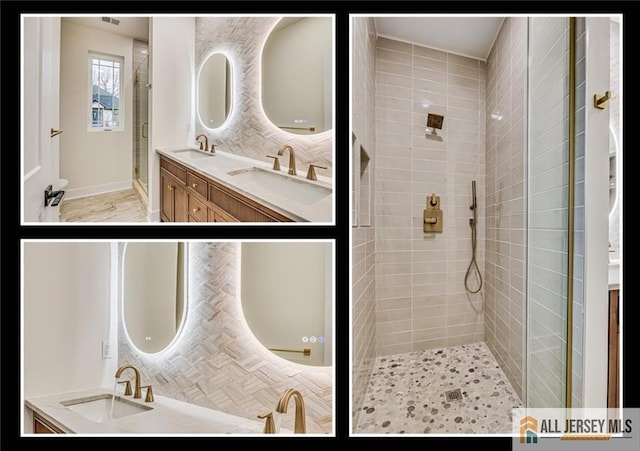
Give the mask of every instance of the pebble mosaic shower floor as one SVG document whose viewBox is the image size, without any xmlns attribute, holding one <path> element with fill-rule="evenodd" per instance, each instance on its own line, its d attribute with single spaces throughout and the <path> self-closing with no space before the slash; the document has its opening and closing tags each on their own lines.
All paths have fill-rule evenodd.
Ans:
<svg viewBox="0 0 640 451">
<path fill-rule="evenodd" d="M 484 342 L 446 348 L 392 355 L 376 358 L 356 433 L 376 434 L 401 433 L 470 434 L 511 433 L 511 409 L 522 406 L 521 401 Z M 460 399 L 452 400 L 445 399 L 445 393 L 459 388 L 462 395 Z"/>
</svg>

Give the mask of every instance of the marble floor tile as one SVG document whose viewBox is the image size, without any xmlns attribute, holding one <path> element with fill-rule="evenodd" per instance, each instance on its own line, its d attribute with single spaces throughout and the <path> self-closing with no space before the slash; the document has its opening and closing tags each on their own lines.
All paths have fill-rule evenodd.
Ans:
<svg viewBox="0 0 640 451">
<path fill-rule="evenodd" d="M 475 434 L 500 433 L 507 434 L 511 432 L 511 409 L 523 406 L 519 398 L 486 345 L 480 342 L 472 344 L 385 356 L 376 358 L 356 433 L 378 434 L 397 433 Z M 446 399 L 445 392 L 460 389 L 461 398 L 454 400 Z"/>
<path fill-rule="evenodd" d="M 125 190 L 90 196 L 75 199 L 63 200 L 60 206 L 60 222 L 147 222 L 146 214 L 143 207 L 138 198 L 132 189 Z"/>
</svg>

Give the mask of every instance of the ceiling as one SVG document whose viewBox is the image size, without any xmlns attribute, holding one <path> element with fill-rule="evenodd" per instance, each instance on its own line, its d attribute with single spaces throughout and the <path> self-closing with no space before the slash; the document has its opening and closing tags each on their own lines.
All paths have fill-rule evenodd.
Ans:
<svg viewBox="0 0 640 451">
<path fill-rule="evenodd" d="M 63 17 L 62 20 L 71 22 L 102 30 L 148 42 L 149 38 L 149 17 L 131 17 L 109 16 L 120 21 L 118 26 L 111 23 L 103 22 L 101 17 Z"/>
<path fill-rule="evenodd" d="M 419 16 L 413 15 L 409 17 L 375 17 L 377 35 L 391 38 L 482 60 L 486 60 L 505 17 L 488 17 L 484 16 L 468 17 Z"/>
</svg>

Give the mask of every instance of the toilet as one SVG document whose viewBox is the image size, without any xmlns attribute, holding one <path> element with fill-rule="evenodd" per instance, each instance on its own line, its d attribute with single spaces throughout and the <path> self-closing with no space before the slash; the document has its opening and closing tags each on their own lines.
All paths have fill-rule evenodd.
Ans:
<svg viewBox="0 0 640 451">
<path fill-rule="evenodd" d="M 68 185 L 68 180 L 63 178 L 59 178 L 53 185 L 53 190 L 56 191 L 61 190 L 65 190 Z"/>
</svg>

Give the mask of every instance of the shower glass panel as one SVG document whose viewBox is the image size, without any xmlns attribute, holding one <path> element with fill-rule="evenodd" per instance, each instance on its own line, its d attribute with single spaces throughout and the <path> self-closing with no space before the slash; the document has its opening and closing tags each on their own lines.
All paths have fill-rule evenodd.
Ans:
<svg viewBox="0 0 640 451">
<path fill-rule="evenodd" d="M 149 87 L 148 52 L 148 47 L 147 43 L 135 40 L 134 45 L 134 129 L 133 175 L 134 187 L 146 195 L 148 182 L 148 136 L 149 131 L 148 116 L 148 91 Z"/>
<path fill-rule="evenodd" d="M 570 72 L 569 17 L 534 17 L 528 20 L 528 154 L 527 161 L 528 169 L 527 306 L 527 377 L 526 406 L 531 407 L 564 407 L 566 402 L 567 340 L 567 301 L 569 234 L 569 190 L 570 108 Z"/>
</svg>

